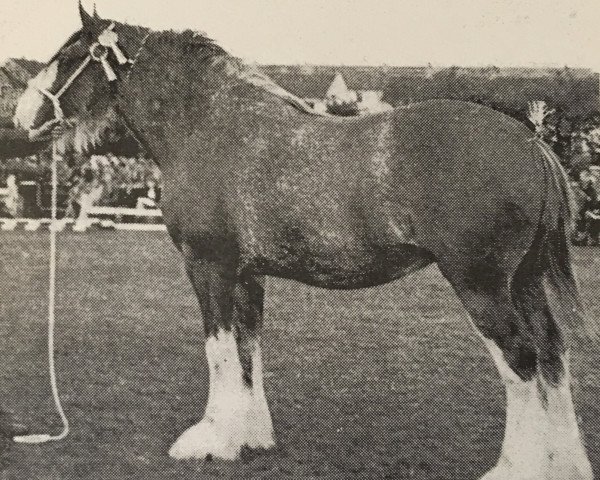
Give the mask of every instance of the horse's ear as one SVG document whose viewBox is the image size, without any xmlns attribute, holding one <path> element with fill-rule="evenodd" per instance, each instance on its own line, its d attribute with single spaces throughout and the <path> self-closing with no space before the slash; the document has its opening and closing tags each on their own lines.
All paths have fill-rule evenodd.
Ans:
<svg viewBox="0 0 600 480">
<path fill-rule="evenodd" d="M 82 4 L 81 0 L 79 0 L 78 4 L 79 12 L 82 24 L 85 29 L 90 29 L 95 25 L 95 21 L 93 17 L 85 10 Z"/>
<path fill-rule="evenodd" d="M 98 14 L 97 9 L 97 5 L 94 1 L 93 12 L 93 17 L 96 21 L 100 20 L 100 16 Z"/>
</svg>

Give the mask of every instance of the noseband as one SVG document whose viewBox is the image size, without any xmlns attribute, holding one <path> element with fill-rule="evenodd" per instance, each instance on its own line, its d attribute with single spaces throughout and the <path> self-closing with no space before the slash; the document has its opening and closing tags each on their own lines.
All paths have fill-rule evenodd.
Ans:
<svg viewBox="0 0 600 480">
<path fill-rule="evenodd" d="M 112 51 L 119 64 L 123 65 L 128 63 L 133 65 L 134 62 L 126 57 L 118 45 L 118 34 L 114 32 L 115 24 L 113 23 L 99 35 L 98 40 L 90 46 L 88 55 L 60 89 L 57 93 L 54 94 L 43 88 L 37 87 L 39 91 L 51 101 L 54 109 L 54 119 L 47 122 L 47 124 L 56 120 L 64 120 L 65 116 L 60 104 L 60 98 L 83 72 L 92 61 L 99 62 L 102 66 L 108 81 L 112 83 L 118 78 L 113 68 L 108 60 L 109 52 Z"/>
</svg>

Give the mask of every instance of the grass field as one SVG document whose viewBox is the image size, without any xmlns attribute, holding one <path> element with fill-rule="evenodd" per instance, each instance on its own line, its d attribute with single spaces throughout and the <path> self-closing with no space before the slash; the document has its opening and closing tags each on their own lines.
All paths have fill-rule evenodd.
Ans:
<svg viewBox="0 0 600 480">
<path fill-rule="evenodd" d="M 40 446 L 24 446 L 1 441 L 2 480 L 131 479 L 311 478 L 476 479 L 497 461 L 504 424 L 504 392 L 490 358 L 468 325 L 466 314 L 434 266 L 396 283 L 376 289 L 334 293 L 276 279 L 269 279 L 264 344 L 266 387 L 279 446 L 273 452 L 245 456 L 241 462 L 175 462 L 166 455 L 170 445 L 183 430 L 200 419 L 207 394 L 207 371 L 203 350 L 202 320 L 177 253 L 164 233 L 101 232 L 81 235 L 63 233 L 59 238 L 57 365 L 61 395 L 73 429 L 66 441 Z M 2 233 L 0 237 L 0 404 L 16 411 L 36 431 L 60 430 L 49 392 L 46 358 L 47 233 Z M 574 393 L 592 463 L 600 476 L 600 346 L 581 343 L 573 354 Z M 576 262 L 590 319 L 600 319 L 600 249 L 576 250 Z"/>
</svg>

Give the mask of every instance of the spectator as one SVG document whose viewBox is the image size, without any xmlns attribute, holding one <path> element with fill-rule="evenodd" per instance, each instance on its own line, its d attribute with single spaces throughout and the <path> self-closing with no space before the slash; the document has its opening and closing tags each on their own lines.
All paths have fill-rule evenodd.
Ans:
<svg viewBox="0 0 600 480">
<path fill-rule="evenodd" d="M 23 200 L 19 192 L 16 176 L 12 174 L 7 177 L 6 183 L 8 192 L 4 200 L 5 207 L 7 212 L 11 217 L 16 218 L 20 217 L 22 213 L 23 205 Z"/>
<path fill-rule="evenodd" d="M 583 207 L 582 207 L 584 219 L 583 226 L 589 244 L 597 245 L 600 238 L 600 183 L 597 177 L 592 173 L 590 169 L 583 169 L 579 175 L 579 186 L 584 195 L 583 200 Z"/>
<path fill-rule="evenodd" d="M 579 173 L 579 183 L 580 187 L 587 197 L 586 206 L 585 205 L 586 210 L 594 210 L 600 208 L 600 183 L 597 178 L 588 167 Z"/>
<path fill-rule="evenodd" d="M 83 173 L 75 201 L 78 205 L 79 213 L 75 224 L 73 228 L 74 231 L 85 231 L 89 222 L 88 212 L 91 207 L 98 204 L 105 190 L 104 185 L 98 172 L 91 168 L 86 168 Z"/>
<path fill-rule="evenodd" d="M 577 245 L 586 245 L 588 241 L 587 221 L 586 210 L 588 202 L 588 197 L 582 189 L 578 181 L 571 180 L 570 184 L 573 194 L 574 220 L 575 226 L 572 236 L 572 241 Z"/>
<path fill-rule="evenodd" d="M 149 178 L 146 183 L 147 187 L 146 195 L 138 197 L 136 207 L 138 209 L 157 208 L 157 187 L 155 182 L 153 178 Z"/>
<path fill-rule="evenodd" d="M 586 222 L 588 241 L 588 245 L 598 245 L 600 240 L 600 210 L 597 209 L 595 210 L 586 211 Z"/>
<path fill-rule="evenodd" d="M 71 177 L 68 183 L 69 187 L 68 190 L 69 192 L 67 204 L 67 208 L 65 213 L 65 217 L 70 218 L 77 218 L 80 212 L 79 197 L 79 188 L 82 180 L 80 176 L 76 170 Z"/>
<path fill-rule="evenodd" d="M 580 137 L 573 138 L 572 153 L 569 163 L 571 174 L 577 176 L 579 172 L 589 169 L 592 164 L 593 160 L 588 143 L 584 138 Z"/>
</svg>

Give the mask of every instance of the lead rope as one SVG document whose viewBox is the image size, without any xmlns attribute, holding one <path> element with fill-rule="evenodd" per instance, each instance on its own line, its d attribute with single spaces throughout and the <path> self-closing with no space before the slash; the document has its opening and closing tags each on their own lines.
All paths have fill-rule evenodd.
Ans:
<svg viewBox="0 0 600 480">
<path fill-rule="evenodd" d="M 48 308 L 48 354 L 50 381 L 53 399 L 58 413 L 62 421 L 63 429 L 61 433 L 55 436 L 48 434 L 36 434 L 20 436 L 16 436 L 12 439 L 17 443 L 38 444 L 65 439 L 69 432 L 69 423 L 62 406 L 58 390 L 55 365 L 54 348 L 56 277 L 57 211 L 57 191 L 58 187 L 57 170 L 58 161 L 62 159 L 58 152 L 57 140 L 55 138 L 53 145 L 51 170 L 52 174 L 51 216 L 50 231 L 50 260 Z M 119 64 L 134 63 L 125 56 L 118 46 L 118 36 L 114 31 L 114 22 L 102 32 L 95 43 L 90 46 L 89 54 L 56 94 L 40 88 L 40 92 L 51 101 L 54 111 L 54 119 L 47 123 L 57 120 L 66 121 L 60 105 L 60 98 L 80 74 L 85 70 L 92 60 L 101 64 L 109 82 L 115 81 L 117 77 L 107 59 L 109 49 L 113 52 Z M 149 35 L 149 33 L 144 39 L 135 58 L 137 59 Z"/>
<path fill-rule="evenodd" d="M 65 414 L 61 403 L 57 385 L 57 381 L 55 365 L 54 346 L 55 308 L 56 286 L 56 279 L 57 221 L 57 190 L 58 186 L 57 171 L 57 165 L 60 158 L 56 141 L 53 142 L 52 168 L 51 166 L 52 176 L 51 213 L 50 234 L 50 254 L 49 277 L 48 314 L 48 356 L 50 381 L 52 393 L 57 412 L 60 416 L 64 428 L 60 434 L 55 436 L 48 434 L 36 434 L 20 436 L 15 436 L 13 440 L 19 443 L 36 444 L 45 443 L 51 441 L 59 441 L 65 438 L 69 432 L 69 422 Z"/>
</svg>

